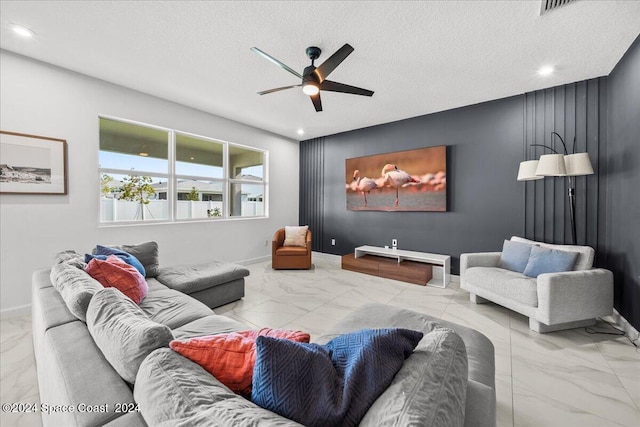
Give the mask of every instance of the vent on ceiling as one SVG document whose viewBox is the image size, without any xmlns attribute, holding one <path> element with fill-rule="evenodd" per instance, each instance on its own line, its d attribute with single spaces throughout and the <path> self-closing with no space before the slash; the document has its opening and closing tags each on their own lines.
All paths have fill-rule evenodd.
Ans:
<svg viewBox="0 0 640 427">
<path fill-rule="evenodd" d="M 578 0 L 541 0 L 541 6 L 540 15 L 544 14 L 554 10 L 560 7 L 565 6 Z"/>
</svg>

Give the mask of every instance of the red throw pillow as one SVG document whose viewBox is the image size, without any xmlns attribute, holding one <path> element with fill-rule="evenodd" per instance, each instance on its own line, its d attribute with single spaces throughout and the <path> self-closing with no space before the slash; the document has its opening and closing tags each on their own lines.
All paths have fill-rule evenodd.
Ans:
<svg viewBox="0 0 640 427">
<path fill-rule="evenodd" d="M 311 335 L 298 331 L 276 329 L 263 328 L 259 330 L 251 330 L 193 338 L 184 341 L 176 340 L 171 341 L 170 348 L 201 366 L 234 392 L 247 396 L 251 396 L 251 389 L 253 373 L 256 357 L 256 350 L 255 341 L 258 336 L 266 336 L 299 342 L 308 343 Z"/>
<path fill-rule="evenodd" d="M 106 260 L 102 260 L 95 258 L 90 261 L 84 270 L 105 287 L 114 287 L 139 305 L 146 296 L 148 292 L 148 286 L 144 277 L 140 274 L 136 268 L 128 264 L 115 255 L 109 255 Z"/>
</svg>

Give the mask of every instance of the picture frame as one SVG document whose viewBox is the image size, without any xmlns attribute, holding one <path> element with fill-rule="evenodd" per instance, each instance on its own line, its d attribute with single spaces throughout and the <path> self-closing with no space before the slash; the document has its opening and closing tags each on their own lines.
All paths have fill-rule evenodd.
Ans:
<svg viewBox="0 0 640 427">
<path fill-rule="evenodd" d="M 350 211 L 381 211 L 390 212 L 407 211 L 430 212 L 447 212 L 447 146 L 440 145 L 353 158 L 345 159 L 345 174 L 346 208 Z"/>
<path fill-rule="evenodd" d="M 0 194 L 66 195 L 67 193 L 67 142 L 63 139 L 4 131 L 0 130 Z"/>
</svg>

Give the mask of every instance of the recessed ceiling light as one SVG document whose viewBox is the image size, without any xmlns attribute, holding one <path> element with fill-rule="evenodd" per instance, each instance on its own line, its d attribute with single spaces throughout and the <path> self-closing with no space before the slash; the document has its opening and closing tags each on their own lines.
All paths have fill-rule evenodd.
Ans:
<svg viewBox="0 0 640 427">
<path fill-rule="evenodd" d="M 555 70 L 553 66 L 548 65 L 546 66 L 542 66 L 542 67 L 538 69 L 538 74 L 542 76 L 548 76 L 552 74 Z"/>
<path fill-rule="evenodd" d="M 15 33 L 26 38 L 31 38 L 35 35 L 33 31 L 28 28 L 21 25 L 15 24 L 11 26 L 14 32 Z"/>
<path fill-rule="evenodd" d="M 143 157 L 148 157 L 149 155 L 148 153 L 144 152 L 140 152 L 139 155 Z"/>
<path fill-rule="evenodd" d="M 297 134 L 299 135 L 303 135 L 304 133 L 304 129 L 301 128 L 297 130 Z"/>
</svg>

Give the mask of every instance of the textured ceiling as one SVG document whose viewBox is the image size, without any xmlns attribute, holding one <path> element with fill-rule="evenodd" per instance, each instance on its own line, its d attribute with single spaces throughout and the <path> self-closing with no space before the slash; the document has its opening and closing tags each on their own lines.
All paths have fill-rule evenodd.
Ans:
<svg viewBox="0 0 640 427">
<path fill-rule="evenodd" d="M 293 139 L 305 139 L 375 125 L 609 74 L 640 32 L 640 1 L 578 1 L 540 16 L 540 1 L 281 2 L 135 1 L 0 1 L 1 48 L 286 136 Z M 316 65 L 321 63 L 346 42 L 356 49 L 331 75 L 329 79 L 376 91 L 372 98 L 322 91 L 323 112 L 316 113 L 308 97 L 298 88 L 262 96 L 255 93 L 262 90 L 300 83 L 295 77 L 250 51 L 255 45 L 299 72 L 310 63 L 304 49 L 312 44 L 324 50 Z M 33 40 L 21 40 L 10 31 L 13 23 L 27 26 L 37 34 Z M 550 77 L 537 76 L 536 70 L 547 63 L 558 70 Z M 297 128 L 305 128 L 305 135 L 297 136 Z"/>
</svg>

